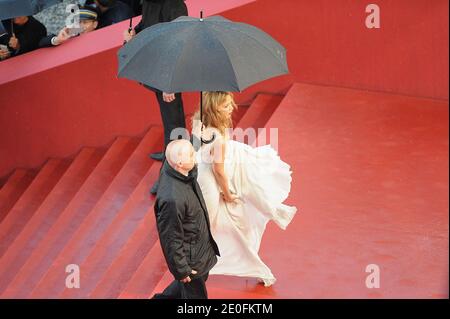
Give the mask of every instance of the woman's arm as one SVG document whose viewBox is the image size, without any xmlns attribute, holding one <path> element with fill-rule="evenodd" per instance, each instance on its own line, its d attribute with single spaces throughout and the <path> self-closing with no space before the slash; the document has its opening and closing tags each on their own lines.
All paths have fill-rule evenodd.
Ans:
<svg viewBox="0 0 450 319">
<path fill-rule="evenodd" d="M 225 169 L 224 165 L 225 159 L 226 145 L 223 140 L 219 140 L 216 145 L 212 149 L 212 153 L 214 161 L 213 166 L 213 171 L 217 182 L 221 190 L 223 195 L 223 199 L 228 202 L 235 202 L 239 197 L 236 195 L 231 193 L 229 189 L 229 183 L 227 175 L 225 173 Z"/>
</svg>

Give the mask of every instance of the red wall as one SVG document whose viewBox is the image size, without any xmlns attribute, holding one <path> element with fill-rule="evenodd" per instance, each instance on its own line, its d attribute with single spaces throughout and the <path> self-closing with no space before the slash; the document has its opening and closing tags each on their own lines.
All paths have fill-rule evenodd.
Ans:
<svg viewBox="0 0 450 319">
<path fill-rule="evenodd" d="M 271 91 L 275 87 L 287 88 L 293 82 L 302 82 L 387 92 L 416 96 L 448 100 L 449 72 L 448 58 L 449 54 L 449 24 L 448 20 L 449 4 L 448 0 L 320 0 L 261 0 L 224 13 L 227 18 L 252 24 L 267 31 L 287 48 L 291 76 L 259 85 L 257 89 Z M 369 29 L 365 28 L 366 6 L 372 3 L 378 4 L 381 11 L 381 29 Z"/>
<path fill-rule="evenodd" d="M 381 0 L 377 1 L 343 0 L 271 0 L 243 1 L 250 4 L 223 13 L 227 18 L 256 25 L 271 34 L 287 48 L 291 75 L 263 82 L 238 95 L 238 102 L 249 102 L 257 92 L 285 92 L 293 82 L 302 82 L 349 87 L 448 100 L 448 0 Z M 116 78 L 117 64 L 116 53 L 121 41 L 121 31 L 127 28 L 126 22 L 76 38 L 60 47 L 40 50 L 0 63 L 0 180 L 16 167 L 37 168 L 49 157 L 67 157 L 75 155 L 82 146 L 107 146 L 118 135 L 134 136 L 143 134 L 149 126 L 160 123 L 158 107 L 152 93 L 130 81 Z M 381 7 L 381 30 L 369 30 L 365 28 L 365 5 L 375 2 Z M 190 93 L 186 99 L 186 113 L 193 112 L 198 95 Z M 202 0 L 189 0 L 193 8 L 201 7 Z M 205 9 L 213 14 L 226 7 Z M 233 6 L 239 4 L 239 0 L 233 0 Z"/>
</svg>

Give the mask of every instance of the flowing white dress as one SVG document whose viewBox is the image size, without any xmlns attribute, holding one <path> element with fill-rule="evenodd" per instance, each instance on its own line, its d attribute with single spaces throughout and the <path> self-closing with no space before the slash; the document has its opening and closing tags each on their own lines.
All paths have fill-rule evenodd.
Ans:
<svg viewBox="0 0 450 319">
<path fill-rule="evenodd" d="M 271 220 L 284 230 L 295 215 L 297 208 L 289 206 L 283 204 L 289 194 L 291 187 L 292 173 L 288 164 L 282 161 L 275 150 L 269 145 L 254 148 L 246 144 L 231 140 L 227 140 L 221 135 L 213 144 L 204 144 L 197 153 L 198 171 L 198 182 L 201 188 L 209 213 L 212 233 L 219 247 L 221 257 L 218 258 L 218 262 L 210 272 L 210 274 L 217 274 L 256 278 L 266 286 L 274 284 L 276 280 L 270 269 L 261 259 L 258 254 L 262 237 L 267 224 Z M 220 194 L 221 190 L 214 176 L 211 155 L 211 149 L 221 140 L 226 142 L 225 162 L 225 172 L 229 180 L 229 186 L 233 193 L 237 194 L 243 200 L 236 203 L 227 203 L 222 199 Z"/>
</svg>

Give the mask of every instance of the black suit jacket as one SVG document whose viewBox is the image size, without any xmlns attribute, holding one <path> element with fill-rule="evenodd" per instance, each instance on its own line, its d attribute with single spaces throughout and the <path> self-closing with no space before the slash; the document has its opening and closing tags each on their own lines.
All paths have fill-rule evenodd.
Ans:
<svg viewBox="0 0 450 319">
<path fill-rule="evenodd" d="M 135 28 L 136 34 L 147 28 L 155 24 L 163 22 L 169 22 L 181 16 L 187 16 L 188 12 L 187 7 L 184 0 L 144 0 L 142 8 L 142 20 Z"/>
</svg>

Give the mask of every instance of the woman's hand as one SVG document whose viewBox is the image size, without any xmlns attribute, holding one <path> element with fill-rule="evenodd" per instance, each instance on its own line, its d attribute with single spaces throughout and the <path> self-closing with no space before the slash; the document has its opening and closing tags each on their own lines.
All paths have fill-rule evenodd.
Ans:
<svg viewBox="0 0 450 319">
<path fill-rule="evenodd" d="M 241 200 L 239 196 L 235 194 L 230 193 L 228 194 L 221 193 L 224 201 L 230 203 L 236 203 L 240 200 Z"/>
<path fill-rule="evenodd" d="M 202 134 L 202 130 L 206 129 L 205 128 L 204 124 L 199 120 L 194 120 L 192 132 L 192 134 L 200 138 Z"/>
</svg>

